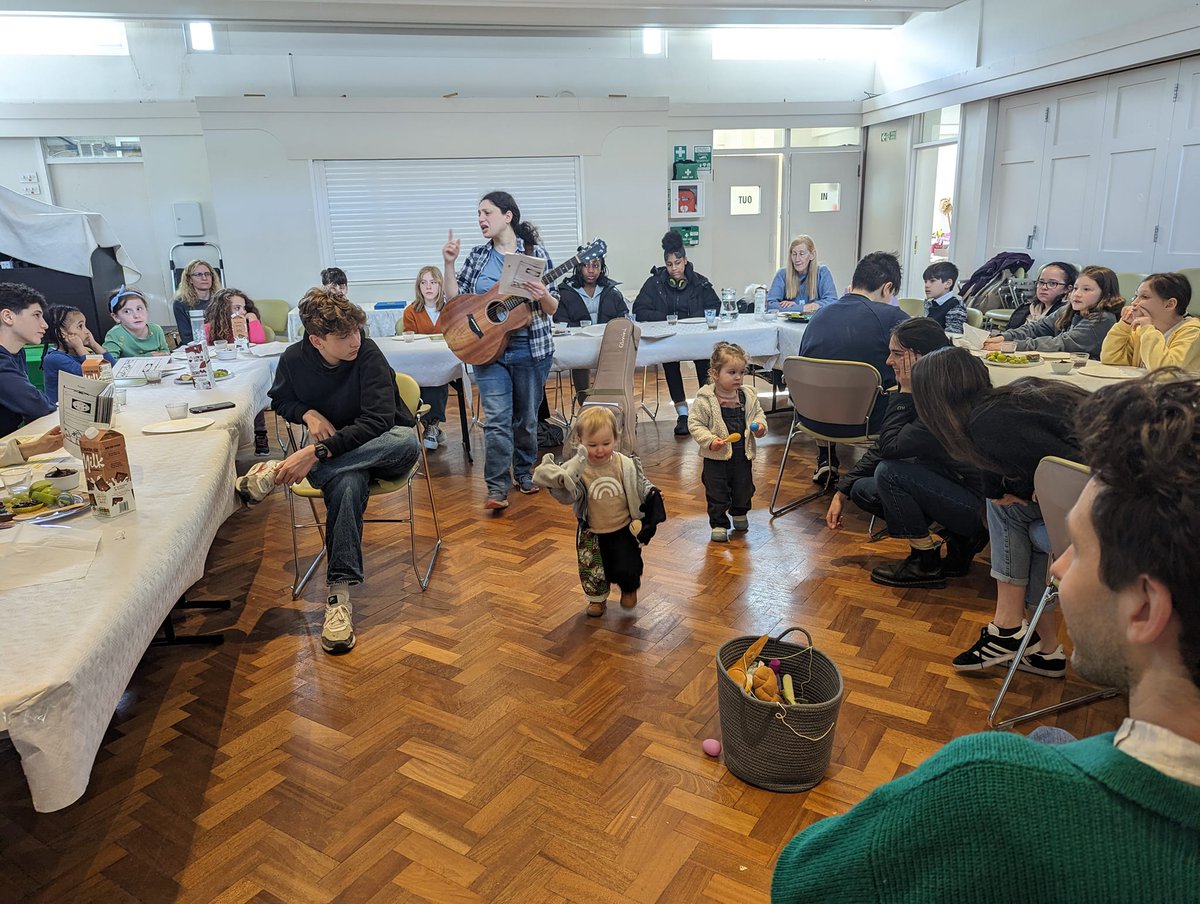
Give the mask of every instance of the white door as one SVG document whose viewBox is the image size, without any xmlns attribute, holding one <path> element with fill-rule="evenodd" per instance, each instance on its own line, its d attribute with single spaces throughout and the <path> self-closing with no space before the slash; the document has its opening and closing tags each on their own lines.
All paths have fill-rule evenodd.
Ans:
<svg viewBox="0 0 1200 904">
<path fill-rule="evenodd" d="M 1175 79 L 1180 64 L 1171 63 L 1109 77 L 1103 136 L 1099 151 L 1099 195 L 1097 207 L 1097 259 L 1115 271 L 1149 272 L 1153 257 L 1154 234 L 1158 221 L 1174 103 Z"/>
<path fill-rule="evenodd" d="M 1089 263 L 1095 246 L 1094 236 L 1097 201 L 1094 190 L 1096 158 L 1103 128 L 1105 107 L 1105 84 L 1103 79 L 1072 86 L 1051 101 L 1037 218 L 1038 232 L 1033 238 L 1031 254 L 1040 264 L 1053 259 L 1082 264 Z"/>
<path fill-rule="evenodd" d="M 780 195 L 782 156 L 776 153 L 765 154 L 721 155 L 714 160 L 714 180 L 711 184 L 711 194 L 706 202 L 707 212 L 701 231 L 701 241 L 711 241 L 713 250 L 712 272 L 707 274 L 718 292 L 724 287 L 734 288 L 739 298 L 750 283 L 769 284 L 779 266 L 777 252 L 780 240 Z M 711 238 L 702 234 L 709 231 Z"/>
<path fill-rule="evenodd" d="M 780 260 L 786 259 L 787 247 L 797 234 L 806 234 L 812 237 L 817 248 L 818 260 L 829 267 L 840 295 L 848 286 L 859 256 L 858 251 L 862 150 L 844 151 L 820 151 L 793 152 L 789 156 L 789 187 L 786 226 L 780 248 Z M 837 186 L 838 201 L 836 210 L 827 209 L 830 205 L 821 198 L 823 186 Z"/>
<path fill-rule="evenodd" d="M 914 155 L 914 174 L 912 198 L 909 207 L 910 214 L 909 233 L 912 237 L 907 255 L 902 257 L 902 297 L 924 298 L 923 272 L 934 261 L 952 260 L 950 241 L 952 233 L 955 179 L 957 167 L 957 143 L 918 148 Z"/>
<path fill-rule="evenodd" d="M 1162 205 L 1157 222 L 1158 236 L 1152 263 L 1146 269 L 1158 272 L 1200 267 L 1200 58 L 1182 61 L 1178 75 L 1179 95 L 1175 105 L 1170 141 L 1167 151 Z M 1193 284 L 1193 292 L 1200 292 L 1200 285 Z M 1193 310 L 1200 308 L 1200 302 L 1193 301 Z"/>
<path fill-rule="evenodd" d="M 1047 123 L 1048 97 L 1042 92 L 1004 101 L 1001 106 L 992 197 L 992 217 L 988 257 L 1003 251 L 1027 251 L 1033 247 Z"/>
<path fill-rule="evenodd" d="M 153 321 L 162 324 L 173 324 L 170 308 L 173 291 L 168 292 L 162 276 L 163 267 L 155 265 L 160 260 L 165 260 L 168 249 L 156 249 L 149 202 L 142 163 L 52 163 L 48 168 L 56 204 L 62 207 L 103 214 L 142 276 L 136 287 L 150 297 L 150 316 Z"/>
</svg>

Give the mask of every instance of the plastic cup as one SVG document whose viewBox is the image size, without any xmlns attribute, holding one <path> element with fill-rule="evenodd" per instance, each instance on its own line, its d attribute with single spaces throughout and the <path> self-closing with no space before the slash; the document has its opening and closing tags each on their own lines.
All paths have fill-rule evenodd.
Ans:
<svg viewBox="0 0 1200 904">
<path fill-rule="evenodd" d="M 705 309 L 705 317 L 707 328 L 714 331 L 718 325 L 718 311 L 715 309 Z"/>
<path fill-rule="evenodd" d="M 16 495 L 20 493 L 28 492 L 32 476 L 32 468 L 27 466 L 15 466 L 0 471 L 0 480 L 7 495 Z"/>
<path fill-rule="evenodd" d="M 185 400 L 178 402 L 172 402 L 165 405 L 166 410 L 170 419 L 182 419 L 187 417 L 188 413 L 188 404 Z"/>
<path fill-rule="evenodd" d="M 113 399 L 117 410 L 123 409 L 127 403 L 127 390 L 123 388 L 113 390 Z"/>
<path fill-rule="evenodd" d="M 580 328 L 586 328 L 592 326 L 592 319 L 581 319 L 580 322 Z"/>
<path fill-rule="evenodd" d="M 146 379 L 148 384 L 161 384 L 162 380 L 162 374 L 156 370 L 150 370 L 145 372 Z"/>
<path fill-rule="evenodd" d="M 1086 366 L 1090 359 L 1090 356 L 1084 352 L 1075 352 L 1071 354 L 1071 362 L 1073 367 L 1077 369 Z"/>
<path fill-rule="evenodd" d="M 1012 354 L 1016 352 L 1016 341 L 1001 341 L 999 351 L 1005 354 Z"/>
<path fill-rule="evenodd" d="M 415 331 L 405 331 L 403 334 L 403 338 L 405 342 L 411 342 L 415 340 Z"/>
<path fill-rule="evenodd" d="M 678 314 L 672 313 L 667 315 L 666 320 L 667 324 L 673 326 L 678 323 Z"/>
</svg>

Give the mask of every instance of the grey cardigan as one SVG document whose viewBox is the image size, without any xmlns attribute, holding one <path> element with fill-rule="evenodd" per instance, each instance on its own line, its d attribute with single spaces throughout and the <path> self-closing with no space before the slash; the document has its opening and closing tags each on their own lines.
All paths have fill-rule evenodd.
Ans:
<svg viewBox="0 0 1200 904">
<path fill-rule="evenodd" d="M 1075 313 L 1067 328 L 1059 333 L 1056 328 L 1057 316 L 1046 316 L 1036 321 L 1028 322 L 1015 329 L 1004 331 L 1002 337 L 1006 340 L 1015 340 L 1017 351 L 1076 352 L 1087 352 L 1092 359 L 1099 359 L 1102 345 L 1107 333 L 1117 321 L 1117 314 L 1105 311 L 1086 315 Z"/>
</svg>

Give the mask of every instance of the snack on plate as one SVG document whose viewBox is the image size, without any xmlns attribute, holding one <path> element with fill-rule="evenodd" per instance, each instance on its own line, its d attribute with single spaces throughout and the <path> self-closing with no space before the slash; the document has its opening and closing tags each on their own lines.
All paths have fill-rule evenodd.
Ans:
<svg viewBox="0 0 1200 904">
<path fill-rule="evenodd" d="M 1004 364 L 1026 364 L 1031 363 L 1031 357 L 1027 354 L 1008 354 L 1001 352 L 995 351 L 989 353 L 985 356 L 985 360 L 993 363 Z"/>
</svg>

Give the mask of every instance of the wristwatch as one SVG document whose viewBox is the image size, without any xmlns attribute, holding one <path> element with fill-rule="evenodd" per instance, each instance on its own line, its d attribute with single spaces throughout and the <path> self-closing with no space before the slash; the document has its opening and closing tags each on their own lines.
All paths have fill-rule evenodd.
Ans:
<svg viewBox="0 0 1200 904">
<path fill-rule="evenodd" d="M 332 456 L 332 455 L 328 447 L 323 443 L 316 443 L 314 446 L 314 452 L 319 462 L 324 462 L 329 460 Z"/>
</svg>

